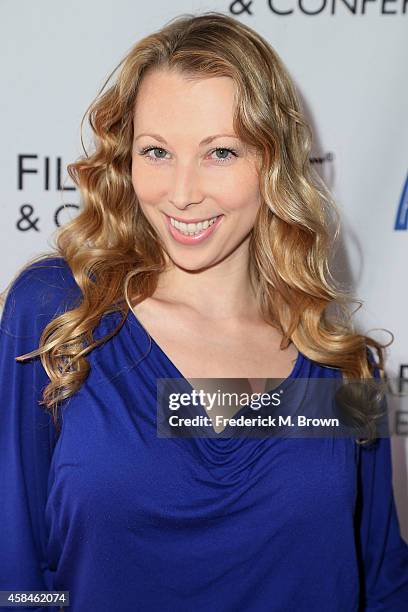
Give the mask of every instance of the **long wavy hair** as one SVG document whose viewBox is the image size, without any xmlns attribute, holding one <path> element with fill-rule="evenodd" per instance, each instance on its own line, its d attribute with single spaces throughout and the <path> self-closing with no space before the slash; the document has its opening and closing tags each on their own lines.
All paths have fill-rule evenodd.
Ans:
<svg viewBox="0 0 408 612">
<path fill-rule="evenodd" d="M 140 84 L 147 71 L 158 69 L 176 70 L 188 79 L 228 76 L 235 82 L 234 129 L 241 140 L 255 148 L 261 161 L 258 169 L 261 197 L 261 203 L 250 239 L 249 273 L 263 319 L 282 333 L 281 350 L 291 342 L 311 360 L 342 371 L 345 379 L 372 379 L 375 366 L 384 380 L 384 345 L 353 329 L 351 302 L 363 303 L 334 279 L 329 269 L 330 255 L 339 236 L 340 216 L 329 191 L 310 162 L 312 135 L 294 85 L 280 58 L 269 43 L 252 29 L 230 16 L 212 11 L 199 14 L 184 14 L 169 21 L 160 30 L 145 37 L 134 45 L 112 72 L 85 113 L 81 123 L 81 142 L 84 121 L 87 117 L 93 133 L 93 150 L 68 165 L 68 173 L 81 192 L 81 207 L 77 216 L 57 230 L 54 254 L 65 259 L 82 294 L 80 304 L 51 320 L 42 332 L 38 349 L 16 358 L 19 362 L 38 355 L 51 381 L 44 390 L 41 402 L 51 413 L 58 428 L 58 405 L 81 387 L 89 372 L 88 353 L 118 332 L 132 306 L 153 294 L 160 274 L 165 268 L 164 245 L 143 214 L 132 185 L 131 173 L 134 105 Z M 94 341 L 93 331 L 105 313 L 119 310 L 124 316 L 111 333 Z M 354 408 L 362 422 L 371 425 L 375 422 L 368 410 Z M 369 358 L 368 346 L 377 350 L 378 362 L 374 364 Z M 116 81 L 107 88 L 109 81 L 118 70 Z M 35 260 L 50 257 L 48 252 Z"/>
</svg>

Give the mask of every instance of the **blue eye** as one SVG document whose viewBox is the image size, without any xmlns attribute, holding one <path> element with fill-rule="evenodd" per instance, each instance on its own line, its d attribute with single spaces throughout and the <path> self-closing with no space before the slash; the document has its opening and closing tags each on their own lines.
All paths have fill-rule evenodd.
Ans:
<svg viewBox="0 0 408 612">
<path fill-rule="evenodd" d="M 152 146 L 148 146 L 141 150 L 140 155 L 146 157 L 150 160 L 154 162 L 158 162 L 161 160 L 165 159 L 166 150 L 160 147 Z M 216 152 L 226 152 L 228 155 L 228 157 L 218 157 L 215 161 L 218 163 L 224 163 L 230 161 L 234 157 L 238 157 L 238 153 L 234 149 L 226 147 L 218 147 L 210 151 L 210 155 Z M 151 156 L 147 154 L 151 151 L 158 151 L 165 154 L 157 157 L 157 155 Z"/>
<path fill-rule="evenodd" d="M 211 152 L 214 153 L 219 151 L 226 152 L 231 156 L 237 157 L 238 156 L 237 152 L 233 149 L 224 147 L 218 147 Z M 230 157 L 225 157 L 221 158 L 218 158 L 217 162 L 218 161 L 227 161 L 232 158 Z"/>
<path fill-rule="evenodd" d="M 151 151 L 157 151 L 164 152 L 165 150 L 161 148 L 150 146 L 152 147 L 147 147 L 141 150 L 140 155 L 143 156 L 147 157 L 151 160 L 154 161 L 158 161 L 159 159 L 163 159 L 163 157 L 158 157 L 160 158 L 148 156 L 147 153 L 149 153 Z"/>
</svg>

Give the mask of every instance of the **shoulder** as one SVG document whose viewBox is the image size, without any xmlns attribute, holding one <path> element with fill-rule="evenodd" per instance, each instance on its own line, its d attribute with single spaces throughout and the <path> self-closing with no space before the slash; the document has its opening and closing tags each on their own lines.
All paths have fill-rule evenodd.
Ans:
<svg viewBox="0 0 408 612">
<path fill-rule="evenodd" d="M 378 365 L 380 365 L 376 362 L 373 349 L 367 346 L 366 349 L 367 353 L 367 357 L 368 363 L 371 367 L 373 374 L 375 378 L 381 379 L 381 374 Z"/>
<path fill-rule="evenodd" d="M 52 319 L 68 309 L 81 296 L 81 292 L 65 259 L 61 257 L 48 257 L 26 266 L 16 277 L 8 288 L 5 298 L 1 319 L 1 332 L 10 333 L 20 331 L 26 332 L 45 326 Z"/>
</svg>

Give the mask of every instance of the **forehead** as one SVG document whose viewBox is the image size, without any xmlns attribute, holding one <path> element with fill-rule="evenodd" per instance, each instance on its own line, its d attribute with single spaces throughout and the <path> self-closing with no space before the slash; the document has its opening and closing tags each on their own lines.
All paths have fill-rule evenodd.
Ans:
<svg viewBox="0 0 408 612">
<path fill-rule="evenodd" d="M 232 129 L 234 107 L 235 103 L 235 85 L 232 79 L 228 77 L 216 77 L 192 79 L 187 77 L 176 71 L 164 70 L 154 70 L 145 75 L 140 83 L 134 106 L 134 120 L 136 128 L 150 129 L 167 128 L 171 127 L 174 122 L 183 122 L 185 129 L 190 125 L 199 123 L 203 126 L 207 125 L 214 129 Z"/>
</svg>

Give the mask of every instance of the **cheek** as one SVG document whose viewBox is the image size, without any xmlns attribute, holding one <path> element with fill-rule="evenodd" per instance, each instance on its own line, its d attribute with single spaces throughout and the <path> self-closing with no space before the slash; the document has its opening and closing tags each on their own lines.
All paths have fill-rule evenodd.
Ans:
<svg viewBox="0 0 408 612">
<path fill-rule="evenodd" d="M 227 187 L 224 185 L 220 194 L 220 199 L 223 203 L 223 208 L 228 212 L 238 212 L 244 217 L 249 219 L 255 217 L 260 205 L 260 195 L 258 179 L 251 176 L 250 177 L 240 176 Z"/>
<path fill-rule="evenodd" d="M 256 206 L 260 199 L 259 186 L 259 179 L 254 164 L 247 162 L 236 164 L 233 168 L 225 169 L 220 175 L 218 185 L 218 192 L 223 194 L 225 199 L 229 204 L 232 210 L 234 210 L 249 206 Z"/>
<path fill-rule="evenodd" d="M 152 206 L 159 201 L 162 196 L 162 191 L 159 181 L 153 179 L 150 174 L 142 169 L 135 163 L 132 167 L 132 183 L 134 191 L 140 203 Z"/>
</svg>

